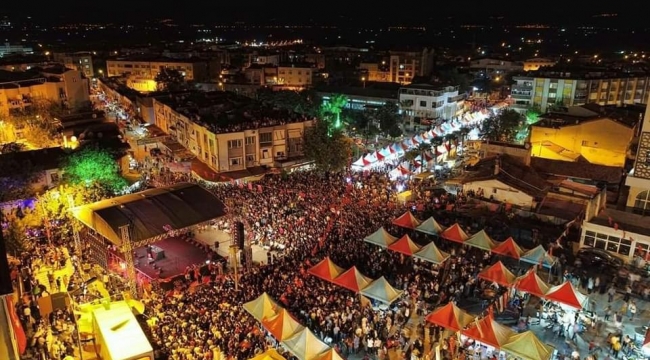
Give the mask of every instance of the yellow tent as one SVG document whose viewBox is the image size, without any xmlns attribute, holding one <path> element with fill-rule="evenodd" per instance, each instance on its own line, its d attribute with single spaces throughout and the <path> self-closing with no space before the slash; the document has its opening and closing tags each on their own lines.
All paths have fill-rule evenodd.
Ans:
<svg viewBox="0 0 650 360">
<path fill-rule="evenodd" d="M 247 303 L 243 304 L 243 308 L 257 320 L 261 322 L 265 318 L 275 316 L 278 312 L 281 307 L 266 293 L 264 293 L 257 298 Z"/>
<path fill-rule="evenodd" d="M 542 343 L 532 331 L 528 331 L 514 335 L 509 339 L 507 343 L 502 346 L 501 349 L 515 357 L 527 360 L 549 360 L 553 353 L 554 349 L 552 346 Z"/>
<path fill-rule="evenodd" d="M 292 337 L 282 342 L 282 345 L 295 356 L 300 360 L 316 360 L 325 352 L 331 348 L 315 336 L 309 329 L 306 328 Z"/>
<path fill-rule="evenodd" d="M 343 360 L 343 357 L 336 352 L 337 351 L 332 348 L 329 348 L 331 349 L 327 351 L 318 357 L 317 360 Z"/>
<path fill-rule="evenodd" d="M 278 353 L 278 351 L 272 348 L 269 348 L 269 349 L 262 353 L 248 360 L 286 360 L 283 356 Z"/>
</svg>

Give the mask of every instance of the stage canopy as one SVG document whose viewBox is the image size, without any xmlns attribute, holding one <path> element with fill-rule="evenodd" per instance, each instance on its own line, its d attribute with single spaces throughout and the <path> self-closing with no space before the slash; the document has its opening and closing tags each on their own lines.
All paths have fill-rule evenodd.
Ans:
<svg viewBox="0 0 650 360">
<path fill-rule="evenodd" d="M 365 238 L 364 241 L 378 246 L 383 248 L 387 248 L 390 245 L 397 240 L 397 237 L 393 236 L 389 233 L 382 227 L 380 229 Z"/>
<path fill-rule="evenodd" d="M 403 293 L 403 291 L 394 289 L 387 281 L 383 276 L 378 279 L 369 284 L 369 285 L 360 291 L 361 294 L 369 298 L 380 301 L 386 304 L 390 304 L 399 298 Z"/>
<path fill-rule="evenodd" d="M 482 343 L 489 345 L 498 349 L 502 346 L 507 343 L 510 337 L 516 333 L 508 327 L 500 324 L 493 319 L 492 316 L 486 316 L 466 329 L 462 333 L 466 336 Z"/>
<path fill-rule="evenodd" d="M 523 275 L 517 278 L 514 286 L 517 290 L 525 292 L 540 297 L 544 297 L 550 287 L 536 274 L 536 270 L 533 268 Z"/>
<path fill-rule="evenodd" d="M 209 191 L 199 185 L 187 183 L 182 183 L 171 186 L 146 190 L 138 193 L 121 196 L 70 209 L 75 218 L 117 246 L 122 245 L 122 240 L 120 228 L 124 226 L 130 226 L 130 238 L 135 246 L 142 246 L 158 240 L 172 231 L 185 229 L 226 215 L 225 206 L 220 200 Z"/>
<path fill-rule="evenodd" d="M 567 305 L 580 310 L 583 309 L 588 309 L 589 305 L 589 298 L 585 295 L 576 290 L 570 282 L 568 281 L 551 288 L 545 293 L 544 297 L 548 300 L 554 301 L 562 304 Z"/>
<path fill-rule="evenodd" d="M 272 348 L 269 348 L 269 349 L 262 353 L 248 360 L 287 360 L 283 356 L 278 353 L 278 351 Z"/>
<path fill-rule="evenodd" d="M 352 291 L 358 293 L 363 289 L 369 285 L 373 280 L 361 274 L 355 266 L 354 266 L 349 269 L 331 281 L 335 284 Z"/>
<path fill-rule="evenodd" d="M 389 250 L 404 254 L 411 257 L 414 253 L 418 252 L 420 248 L 417 244 L 412 241 L 408 235 L 404 235 L 400 239 L 389 246 L 388 247 Z"/>
<path fill-rule="evenodd" d="M 416 218 L 415 217 L 410 211 L 408 211 L 402 215 L 394 220 L 393 220 L 392 224 L 395 225 L 405 228 L 412 229 L 414 229 L 422 223 L 421 221 Z"/>
<path fill-rule="evenodd" d="M 243 308 L 257 320 L 261 322 L 263 319 L 277 315 L 280 307 L 267 293 L 264 293 L 257 298 L 249 302 L 243 304 Z"/>
<path fill-rule="evenodd" d="M 425 320 L 429 322 L 447 329 L 452 330 L 457 332 L 462 330 L 473 321 L 475 317 L 459 308 L 451 302 L 450 302 L 445 305 L 434 310 L 433 312 L 426 316 Z"/>
<path fill-rule="evenodd" d="M 338 266 L 331 261 L 329 257 L 327 257 L 314 266 L 308 269 L 308 273 L 315 276 L 327 281 L 331 281 L 342 273 L 343 273 L 344 269 Z"/>
<path fill-rule="evenodd" d="M 305 328 L 294 336 L 282 342 L 282 345 L 290 352 L 300 360 L 313 360 L 318 359 L 319 356 L 330 349 L 326 344 L 319 339 L 307 328 Z"/>
<path fill-rule="evenodd" d="M 511 236 L 509 238 L 502 242 L 492 249 L 492 252 L 496 254 L 510 257 L 519 260 L 521 256 L 524 252 L 514 240 Z"/>
<path fill-rule="evenodd" d="M 527 360 L 549 360 L 553 353 L 554 349 L 549 345 L 542 343 L 532 331 L 526 331 L 512 336 L 508 342 L 501 347 L 502 350 L 507 352 L 515 357 Z"/>
<path fill-rule="evenodd" d="M 465 242 L 469 237 L 462 229 L 458 223 L 455 223 L 441 233 L 440 236 L 445 239 L 456 242 L 461 243 Z"/>
<path fill-rule="evenodd" d="M 540 245 L 526 252 L 521 256 L 520 260 L 532 264 L 537 265 L 541 265 L 546 268 L 551 268 L 556 263 L 557 259 L 546 251 L 542 245 Z"/>
<path fill-rule="evenodd" d="M 433 217 L 429 217 L 429 218 L 420 224 L 416 229 L 417 231 L 431 235 L 438 235 L 444 231 L 444 227 L 441 226 Z"/>
<path fill-rule="evenodd" d="M 337 353 L 335 349 L 332 348 L 321 355 L 320 354 L 316 360 L 343 360 L 343 357 Z"/>
<path fill-rule="evenodd" d="M 488 234 L 484 231 L 486 230 L 482 230 L 477 233 L 471 236 L 468 240 L 463 243 L 469 245 L 476 248 L 487 251 L 490 251 L 498 245 L 488 236 Z"/>
<path fill-rule="evenodd" d="M 418 259 L 423 260 L 435 264 L 440 264 L 447 260 L 450 255 L 438 249 L 435 243 L 431 242 L 423 247 L 416 253 L 413 256 Z"/>
<path fill-rule="evenodd" d="M 280 341 L 286 340 L 304 329 L 304 327 L 296 320 L 292 316 L 286 309 L 280 309 L 278 314 L 272 317 L 268 317 L 262 320 L 262 325 L 272 334 L 274 338 Z"/>
<path fill-rule="evenodd" d="M 498 284 L 507 287 L 512 285 L 516 280 L 516 276 L 509 270 L 505 267 L 501 261 L 500 261 L 485 269 L 479 273 L 478 277 Z"/>
</svg>

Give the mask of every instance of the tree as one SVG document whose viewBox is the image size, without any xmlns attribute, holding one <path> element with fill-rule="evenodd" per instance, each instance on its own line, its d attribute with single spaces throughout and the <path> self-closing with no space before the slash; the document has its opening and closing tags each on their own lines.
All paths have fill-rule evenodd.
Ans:
<svg viewBox="0 0 650 360">
<path fill-rule="evenodd" d="M 321 106 L 321 110 L 323 117 L 327 119 L 330 123 L 330 127 L 333 129 L 342 129 L 341 114 L 348 102 L 347 96 L 339 94 L 332 94 Z"/>
<path fill-rule="evenodd" d="M 348 164 L 351 153 L 351 145 L 349 139 L 345 137 L 340 129 L 331 129 L 328 123 L 324 121 L 317 121 L 315 125 L 305 130 L 304 139 L 304 150 L 307 158 L 314 161 L 316 167 L 319 171 L 328 172 L 337 172 L 344 169 Z"/>
<path fill-rule="evenodd" d="M 378 123 L 382 131 L 389 132 L 396 127 L 399 129 L 400 118 L 399 113 L 399 106 L 395 103 L 391 102 L 387 102 L 379 108 L 374 112 L 374 116 Z"/>
<path fill-rule="evenodd" d="M 443 141 L 444 140 L 440 137 L 436 137 L 431 140 L 431 144 L 433 156 L 433 163 L 434 169 L 437 164 L 438 152 L 437 150 L 438 146 L 442 145 Z"/>
<path fill-rule="evenodd" d="M 81 184 L 87 186 L 97 185 L 114 193 L 118 193 L 124 189 L 128 184 L 125 179 L 121 176 L 119 166 L 109 151 L 96 147 L 87 146 L 67 156 L 62 165 L 64 172 L 64 179 L 67 184 L 76 185 Z"/>
<path fill-rule="evenodd" d="M 0 154 L 10 153 L 14 153 L 24 151 L 28 150 L 27 149 L 26 145 L 22 143 L 12 142 L 8 143 L 0 144 Z"/>
<path fill-rule="evenodd" d="M 480 129 L 480 134 L 483 139 L 502 142 L 514 142 L 522 121 L 522 115 L 516 111 L 511 109 L 504 109 L 497 115 L 491 116 L 482 123 Z"/>
<path fill-rule="evenodd" d="M 269 88 L 260 88 L 257 93 L 257 100 L 264 104 L 264 105 L 291 111 L 304 115 L 310 118 L 316 117 L 319 113 L 321 102 L 320 98 L 316 92 L 312 90 L 295 91 L 289 90 L 285 90 L 275 91 Z"/>
<path fill-rule="evenodd" d="M 25 161 L 20 152 L 11 152 L 0 155 L 0 203 L 12 200 L 24 199 L 33 195 L 35 189 L 31 186 L 42 176 L 42 169 L 40 169 L 29 161 Z"/>
<path fill-rule="evenodd" d="M 459 73 L 455 67 L 450 69 L 443 69 L 439 71 L 438 77 L 440 82 L 452 86 L 459 86 L 459 93 L 464 93 L 468 91 L 470 86 L 470 79 L 468 75 Z"/>
<path fill-rule="evenodd" d="M 539 121 L 539 118 L 541 114 L 541 109 L 539 105 L 533 105 L 529 108 L 528 108 L 525 114 L 527 125 L 531 125 Z"/>
<path fill-rule="evenodd" d="M 187 86 L 184 75 L 177 70 L 168 68 L 163 68 L 156 76 L 154 80 L 156 81 L 158 91 L 166 91 L 171 92 L 185 90 Z"/>
<path fill-rule="evenodd" d="M 421 142 L 423 143 L 419 143 L 415 150 L 419 153 L 421 161 L 421 163 L 424 169 L 428 169 L 428 163 L 426 159 L 426 153 L 432 149 L 432 144 L 428 142 Z"/>
</svg>

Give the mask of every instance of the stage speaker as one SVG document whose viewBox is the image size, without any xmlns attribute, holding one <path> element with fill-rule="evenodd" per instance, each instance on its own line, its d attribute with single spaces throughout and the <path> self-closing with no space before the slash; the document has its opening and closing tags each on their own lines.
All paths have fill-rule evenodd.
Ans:
<svg viewBox="0 0 650 360">
<path fill-rule="evenodd" d="M 244 224 L 241 222 L 236 222 L 235 225 L 235 237 L 237 246 L 241 249 L 244 249 L 245 239 Z"/>
</svg>

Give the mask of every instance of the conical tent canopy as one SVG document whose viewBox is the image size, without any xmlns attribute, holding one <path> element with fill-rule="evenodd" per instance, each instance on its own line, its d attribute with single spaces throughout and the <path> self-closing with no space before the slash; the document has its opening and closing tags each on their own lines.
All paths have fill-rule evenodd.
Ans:
<svg viewBox="0 0 650 360">
<path fill-rule="evenodd" d="M 470 237 L 462 229 L 458 223 L 455 223 L 441 233 L 440 236 L 441 237 L 451 241 L 462 243 L 466 241 Z"/>
<path fill-rule="evenodd" d="M 365 238 L 364 241 L 381 247 L 386 248 L 397 240 L 397 237 L 393 236 L 389 233 L 382 227 L 380 229 Z"/>
<path fill-rule="evenodd" d="M 451 302 L 450 302 L 445 305 L 434 310 L 433 312 L 426 316 L 425 320 L 429 322 L 450 330 L 457 331 L 461 331 L 474 320 L 475 317 L 461 309 Z"/>
<path fill-rule="evenodd" d="M 550 286 L 544 282 L 536 273 L 536 269 L 531 269 L 525 274 L 517 278 L 515 282 L 514 286 L 517 290 L 525 292 L 540 297 L 544 297 Z"/>
<path fill-rule="evenodd" d="M 388 247 L 389 250 L 404 254 L 410 256 L 419 251 L 420 250 L 420 246 L 413 242 L 408 235 L 404 235 L 400 239 L 389 246 Z"/>
<path fill-rule="evenodd" d="M 329 350 L 328 346 L 314 335 L 309 329 L 305 328 L 294 336 L 282 342 L 283 346 L 296 357 L 301 360 L 314 360 L 318 359 L 320 355 Z"/>
<path fill-rule="evenodd" d="M 361 274 L 355 266 L 352 267 L 344 272 L 331 282 L 352 291 L 356 293 L 368 286 L 373 280 Z"/>
<path fill-rule="evenodd" d="M 438 249 L 435 243 L 431 242 L 423 247 L 416 253 L 413 256 L 418 259 L 429 262 L 435 264 L 441 264 L 449 258 L 449 254 L 442 251 Z"/>
<path fill-rule="evenodd" d="M 243 308 L 257 320 L 261 322 L 265 318 L 275 316 L 280 307 L 267 293 L 264 293 L 257 298 L 249 302 L 243 304 Z"/>
<path fill-rule="evenodd" d="M 466 336 L 475 340 L 491 346 L 497 348 L 497 349 L 507 343 L 509 339 L 515 332 L 508 327 L 500 324 L 494 320 L 491 316 L 486 316 L 462 332 Z"/>
<path fill-rule="evenodd" d="M 477 233 L 473 235 L 466 241 L 463 243 L 473 247 L 481 249 L 481 250 L 490 251 L 498 245 L 488 236 L 488 234 L 484 231 L 486 230 L 482 230 Z"/>
<path fill-rule="evenodd" d="M 278 351 L 272 348 L 269 348 L 269 349 L 262 353 L 248 360 L 287 360 L 283 356 L 278 353 Z"/>
<path fill-rule="evenodd" d="M 317 264 L 309 269 L 308 268 L 308 273 L 330 282 L 344 271 L 344 269 L 338 266 L 331 261 L 329 257 L 327 257 L 321 261 Z"/>
<path fill-rule="evenodd" d="M 444 230 L 444 229 L 433 217 L 429 217 L 429 218 L 420 224 L 416 229 L 417 231 L 431 235 L 437 235 L 441 234 Z"/>
<path fill-rule="evenodd" d="M 296 320 L 295 320 L 287 310 L 281 309 L 277 315 L 262 320 L 262 324 L 266 330 L 267 330 L 279 341 L 286 340 L 305 328 Z"/>
<path fill-rule="evenodd" d="M 491 266 L 485 269 L 479 273 L 478 277 L 498 284 L 504 286 L 511 286 L 516 280 L 516 276 L 499 261 Z"/>
<path fill-rule="evenodd" d="M 524 252 L 514 240 L 511 236 L 509 238 L 502 242 L 492 249 L 492 252 L 496 254 L 510 257 L 519 260 L 521 256 Z"/>
<path fill-rule="evenodd" d="M 327 351 L 318 357 L 317 360 L 343 360 L 343 357 L 337 353 L 335 349 L 331 348 Z"/>
<path fill-rule="evenodd" d="M 422 223 L 419 219 L 418 219 L 409 211 L 408 211 L 399 217 L 393 220 L 393 224 L 401 227 L 410 229 L 414 229 Z"/>
<path fill-rule="evenodd" d="M 510 338 L 508 342 L 501 347 L 501 350 L 505 351 L 518 358 L 526 360 L 546 360 L 550 359 L 553 353 L 554 349 L 549 345 L 542 343 L 532 331 L 526 331 L 526 332 L 514 335 Z"/>
<path fill-rule="evenodd" d="M 403 293 L 403 291 L 394 289 L 387 281 L 383 276 L 378 279 L 369 284 L 369 285 L 360 291 L 361 294 L 369 298 L 380 301 L 387 304 L 390 304 L 399 298 Z"/>
<path fill-rule="evenodd" d="M 551 288 L 546 292 L 544 296 L 546 299 L 567 305 L 577 309 L 582 309 L 588 307 L 588 296 L 585 295 L 577 291 L 570 282 L 566 281 L 559 285 L 555 286 Z"/>
<path fill-rule="evenodd" d="M 547 253 L 547 252 L 542 245 L 540 245 L 526 252 L 521 256 L 520 260 L 528 263 L 537 265 L 541 265 L 546 268 L 549 268 L 553 266 L 558 259 Z"/>
</svg>

